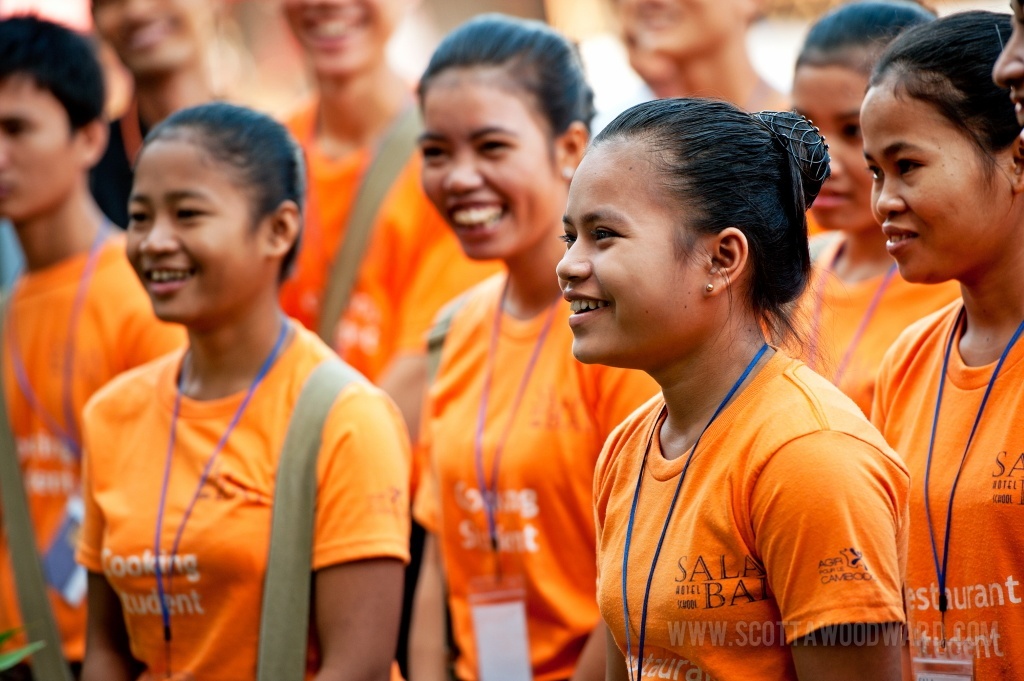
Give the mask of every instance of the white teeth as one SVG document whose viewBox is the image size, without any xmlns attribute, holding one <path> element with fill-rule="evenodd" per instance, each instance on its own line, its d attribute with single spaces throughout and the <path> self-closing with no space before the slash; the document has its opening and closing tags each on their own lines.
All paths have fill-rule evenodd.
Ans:
<svg viewBox="0 0 1024 681">
<path fill-rule="evenodd" d="M 315 32 L 318 35 L 325 37 L 337 37 L 343 35 L 347 29 L 346 23 L 341 21 L 328 21 L 320 24 L 316 27 Z"/>
<path fill-rule="evenodd" d="M 893 234 L 888 239 L 888 243 L 892 244 L 896 244 L 913 237 L 912 235 L 906 234 Z"/>
<path fill-rule="evenodd" d="M 577 313 L 596 309 L 610 305 L 607 301 L 589 299 L 585 300 L 581 299 L 578 299 L 571 301 L 570 306 L 572 312 Z"/>
<path fill-rule="evenodd" d="M 192 274 L 191 270 L 168 270 L 151 270 L 148 274 L 148 278 L 152 281 L 157 282 L 180 281 L 187 279 Z"/>
<path fill-rule="evenodd" d="M 503 210 L 499 207 L 495 206 L 489 207 L 479 207 L 460 209 L 453 212 L 452 217 L 453 222 L 460 225 L 482 225 L 489 226 L 499 220 L 503 214 Z"/>
</svg>

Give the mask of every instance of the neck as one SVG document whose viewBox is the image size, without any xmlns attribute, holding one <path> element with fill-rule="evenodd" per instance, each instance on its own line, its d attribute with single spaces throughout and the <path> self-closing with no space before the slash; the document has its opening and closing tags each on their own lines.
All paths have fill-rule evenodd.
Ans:
<svg viewBox="0 0 1024 681">
<path fill-rule="evenodd" d="M 185 374 L 183 382 L 184 394 L 194 399 L 205 400 L 222 398 L 248 389 L 275 345 L 285 319 L 274 297 L 263 296 L 260 303 L 252 306 L 245 314 L 221 322 L 214 328 L 201 330 L 189 327 L 189 348 L 186 362 L 182 370 Z"/>
<path fill-rule="evenodd" d="M 89 251 L 105 221 L 102 213 L 88 191 L 83 177 L 79 187 L 58 207 L 44 215 L 14 222 L 14 227 L 25 258 L 26 270 L 30 272 L 40 270 Z"/>
<path fill-rule="evenodd" d="M 678 458 L 689 450 L 708 424 L 718 407 L 765 341 L 760 325 L 754 319 L 733 323 L 730 316 L 721 315 L 727 328 L 713 334 L 711 340 L 702 347 L 661 370 L 651 374 L 662 388 L 668 414 L 660 433 L 664 457 L 670 459 Z M 734 395 L 739 394 L 771 356 L 772 352 L 767 352 Z"/>
<path fill-rule="evenodd" d="M 981 366 L 996 362 L 1024 317 L 1024 247 L 1018 246 L 1006 253 L 999 264 L 986 267 L 984 272 L 975 277 L 966 278 L 960 282 L 966 317 L 966 329 L 960 340 L 959 348 L 962 359 L 968 366 Z"/>
<path fill-rule="evenodd" d="M 843 282 L 849 284 L 884 275 L 894 265 L 894 261 L 886 249 L 886 237 L 876 228 L 843 233 L 842 244 L 832 267 L 834 274 Z"/>
<path fill-rule="evenodd" d="M 677 97 L 712 97 L 731 102 L 740 107 L 750 111 L 762 110 L 778 104 L 783 98 L 762 80 L 754 68 L 746 49 L 745 41 L 741 36 L 739 40 L 734 40 L 707 54 L 688 57 L 675 63 L 673 77 L 661 83 L 650 84 L 658 98 Z"/>
<path fill-rule="evenodd" d="M 411 97 L 408 87 L 399 75 L 383 63 L 377 69 L 354 77 L 334 78 L 324 76 L 318 78 L 319 101 L 316 140 L 322 151 L 330 156 L 340 157 L 370 145 L 384 133 L 405 106 L 410 103 Z"/>
<path fill-rule="evenodd" d="M 508 282 L 505 303 L 505 310 L 514 317 L 521 319 L 529 319 L 546 310 L 561 294 L 555 269 L 564 252 L 564 245 L 552 236 L 544 239 L 534 247 L 504 261 L 508 271 Z"/>
<path fill-rule="evenodd" d="M 135 92 L 139 115 L 146 127 L 152 127 L 176 111 L 211 101 L 216 97 L 212 83 L 201 63 L 193 67 L 165 75 L 136 79 Z"/>
</svg>

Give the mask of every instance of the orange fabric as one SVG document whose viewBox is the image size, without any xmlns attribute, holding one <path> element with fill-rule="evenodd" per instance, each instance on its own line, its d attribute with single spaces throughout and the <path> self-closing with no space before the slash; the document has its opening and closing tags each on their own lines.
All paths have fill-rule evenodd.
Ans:
<svg viewBox="0 0 1024 681">
<path fill-rule="evenodd" d="M 582 648 L 599 619 L 595 596 L 595 541 L 592 517 L 592 476 L 598 454 L 607 435 L 628 414 L 658 391 L 657 384 L 644 373 L 578 363 L 572 357 L 568 306 L 560 301 L 502 453 L 498 481 L 499 508 L 497 520 L 503 574 L 520 574 L 525 584 L 527 624 L 535 680 L 569 679 Z M 496 567 L 476 476 L 474 442 L 493 323 L 506 276 L 499 275 L 475 288 L 453 320 L 444 345 L 438 375 L 426 407 L 424 442 L 432 462 L 416 500 L 415 517 L 440 539 L 455 637 L 460 653 L 455 672 L 462 681 L 477 680 L 477 661 L 468 597 L 470 580 L 494 575 Z M 512 403 L 549 314 L 544 313 L 531 320 L 518 320 L 503 314 L 484 434 L 483 463 L 489 485 L 496 444 L 506 429 Z"/>
<path fill-rule="evenodd" d="M 844 241 L 841 237 L 824 249 L 815 265 L 812 280 L 799 305 L 798 318 L 803 325 L 804 347 L 799 356 L 816 371 L 833 382 L 857 403 L 865 415 L 870 415 L 878 368 L 887 350 L 907 326 L 941 308 L 960 297 L 960 286 L 954 281 L 933 285 L 908 283 L 896 272 L 887 285 L 874 312 L 844 366 L 843 361 L 876 294 L 885 279 L 883 275 L 852 284 L 845 284 L 829 270 Z"/>
<path fill-rule="evenodd" d="M 399 353 L 424 353 L 425 336 L 440 306 L 497 270 L 499 264 L 474 262 L 465 257 L 454 235 L 426 197 L 420 185 L 420 155 L 414 154 L 384 201 L 368 246 L 348 309 L 338 329 L 334 346 L 346 361 L 375 381 L 391 360 Z M 342 243 L 346 223 L 365 169 L 371 160 L 370 150 L 363 150 L 342 159 L 332 159 L 320 152 L 313 141 L 317 107 L 312 104 L 290 120 L 288 127 L 305 148 L 309 179 L 309 206 L 306 212 L 306 226 L 296 270 L 282 288 L 281 300 L 285 311 L 315 331 L 333 258 Z"/>
<path fill-rule="evenodd" d="M 58 535 L 70 499 L 80 493 L 80 462 L 29 404 L 15 379 L 9 334 L 15 333 L 30 385 L 46 411 L 64 428 L 64 380 L 65 349 L 73 303 L 89 255 L 83 253 L 44 269 L 22 275 L 14 287 L 3 342 L 3 382 L 10 421 L 20 457 L 40 555 L 45 555 Z M 77 325 L 71 394 L 75 415 L 79 416 L 88 398 L 114 376 L 182 345 L 185 339 L 183 328 L 160 323 L 154 318 L 148 297 L 126 259 L 124 238 L 111 238 L 101 248 Z M 51 602 L 64 643 L 65 655 L 72 660 L 81 660 L 84 654 L 85 604 L 70 605 L 51 588 Z M 17 627 L 21 622 L 6 539 L 0 528 L 0 632 Z"/>
<path fill-rule="evenodd" d="M 1002 367 L 963 467 L 955 497 L 946 587 L 948 607 L 945 619 L 948 636 L 970 639 L 977 644 L 975 679 L 1018 679 L 1024 666 L 1024 588 L 1024 548 L 1019 537 L 1024 521 L 1024 345 L 1018 342 Z M 906 585 L 906 601 L 914 632 L 939 636 L 938 587 L 924 499 L 926 461 L 944 352 L 960 303 L 956 302 L 910 327 L 892 347 L 880 370 L 872 418 L 890 443 L 902 454 L 912 475 L 910 549 Z M 954 347 L 945 384 L 930 477 L 930 503 L 937 548 L 941 559 L 949 498 L 973 423 L 995 365 L 967 367 Z"/>
<path fill-rule="evenodd" d="M 259 387 L 221 453 L 188 522 L 175 559 L 173 578 L 165 583 L 171 610 L 173 672 L 191 672 L 198 679 L 250 681 L 255 677 L 261 595 L 268 552 L 276 466 L 294 405 L 307 376 L 331 351 L 294 321 L 295 336 Z M 106 387 L 87 406 L 85 416 L 85 518 L 78 558 L 90 571 L 103 574 L 120 597 L 133 655 L 155 674 L 163 675 L 167 664 L 153 565 L 153 540 L 175 393 L 174 381 L 183 353 L 176 353 L 125 375 Z M 355 383 L 341 392 L 327 418 L 318 465 L 318 492 L 312 569 L 370 558 L 408 559 L 409 448 L 402 419 L 391 401 L 377 388 Z M 182 399 L 161 538 L 163 556 L 169 553 L 185 510 L 200 480 L 200 473 L 243 398 L 241 393 L 209 402 Z"/>
<path fill-rule="evenodd" d="M 902 463 L 849 399 L 804 365 L 777 352 L 707 430 L 690 465 L 664 543 L 651 588 L 642 678 L 776 680 L 797 678 L 788 644 L 829 624 L 903 622 L 901 587 L 906 558 L 908 474 Z M 621 585 L 624 542 L 635 488 L 648 439 L 665 403 L 656 398 L 631 417 L 608 439 L 594 478 L 599 570 L 598 598 L 602 614 L 623 653 L 626 647 Z M 655 436 L 644 473 L 629 558 L 628 586 L 632 655 L 636 657 L 641 611 L 650 566 L 686 457 L 665 460 Z"/>
</svg>

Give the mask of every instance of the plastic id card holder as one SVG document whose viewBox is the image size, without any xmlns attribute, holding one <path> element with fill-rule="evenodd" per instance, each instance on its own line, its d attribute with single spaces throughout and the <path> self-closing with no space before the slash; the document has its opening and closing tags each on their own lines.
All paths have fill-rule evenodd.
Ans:
<svg viewBox="0 0 1024 681">
<path fill-rule="evenodd" d="M 974 644 L 958 639 L 948 639 L 943 646 L 941 639 L 929 636 L 911 639 L 910 647 L 913 681 L 974 681 Z"/>
<path fill-rule="evenodd" d="M 71 497 L 67 503 L 63 520 L 51 544 L 42 558 L 42 566 L 47 581 L 60 595 L 69 606 L 78 606 L 84 599 L 86 592 L 87 577 L 85 569 L 76 563 L 74 555 L 84 514 L 84 505 L 79 497 Z"/>
<path fill-rule="evenodd" d="M 478 672 L 480 681 L 532 681 L 532 670 L 527 631 L 525 595 L 522 578 L 518 576 L 487 576 L 472 579 L 469 586 L 469 600 L 478 660 Z"/>
</svg>

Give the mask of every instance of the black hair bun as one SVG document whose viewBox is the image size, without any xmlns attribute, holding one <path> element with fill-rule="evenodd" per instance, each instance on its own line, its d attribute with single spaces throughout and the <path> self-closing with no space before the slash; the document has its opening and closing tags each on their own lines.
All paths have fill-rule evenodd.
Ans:
<svg viewBox="0 0 1024 681">
<path fill-rule="evenodd" d="M 766 128 L 780 148 L 792 158 L 799 170 L 804 197 L 805 208 L 809 208 L 818 194 L 823 184 L 830 174 L 828 146 L 820 132 L 809 120 L 794 112 L 761 111 L 752 115 L 754 119 Z"/>
</svg>

